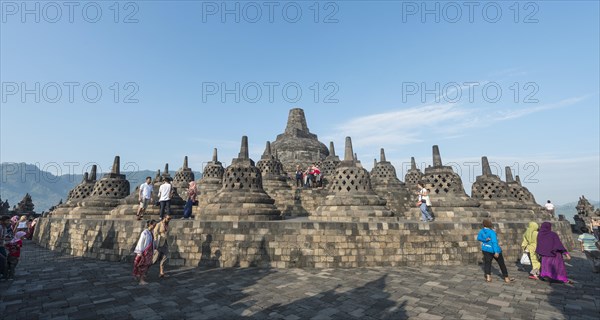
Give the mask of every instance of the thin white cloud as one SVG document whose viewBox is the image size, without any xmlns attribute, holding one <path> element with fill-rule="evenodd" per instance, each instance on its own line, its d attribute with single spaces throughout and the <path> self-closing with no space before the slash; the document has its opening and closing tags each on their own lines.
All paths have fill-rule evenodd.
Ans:
<svg viewBox="0 0 600 320">
<path fill-rule="evenodd" d="M 473 128 L 489 127 L 498 122 L 516 119 L 536 113 L 571 106 L 584 100 L 589 96 L 582 96 L 565 99 L 554 103 L 540 105 L 533 105 L 527 108 L 502 108 L 494 112 L 489 112 L 489 108 L 475 108 L 456 103 L 438 104 L 417 106 L 397 111 L 393 111 L 355 118 L 333 127 L 333 132 L 324 136 L 325 140 L 342 141 L 347 136 L 353 137 L 353 144 L 359 147 L 377 145 L 402 145 L 418 143 L 433 133 L 442 135 L 446 139 L 456 138 L 464 135 L 464 131 Z"/>
</svg>

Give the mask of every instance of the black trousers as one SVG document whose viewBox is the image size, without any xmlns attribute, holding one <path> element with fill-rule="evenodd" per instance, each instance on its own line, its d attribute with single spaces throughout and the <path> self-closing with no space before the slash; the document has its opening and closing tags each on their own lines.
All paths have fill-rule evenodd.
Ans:
<svg viewBox="0 0 600 320">
<path fill-rule="evenodd" d="M 508 277 L 508 273 L 502 253 L 499 254 L 498 258 L 494 257 L 494 254 L 489 252 L 483 251 L 482 250 L 484 257 L 484 271 L 485 275 L 490 275 L 491 273 L 491 265 L 492 259 L 496 260 L 501 270 L 502 274 L 504 278 Z"/>
<path fill-rule="evenodd" d="M 161 201 L 159 202 L 160 206 L 160 210 L 159 213 L 160 219 L 163 219 L 166 211 L 170 216 L 172 214 L 170 206 L 170 200 L 166 200 L 168 201 Z"/>
</svg>

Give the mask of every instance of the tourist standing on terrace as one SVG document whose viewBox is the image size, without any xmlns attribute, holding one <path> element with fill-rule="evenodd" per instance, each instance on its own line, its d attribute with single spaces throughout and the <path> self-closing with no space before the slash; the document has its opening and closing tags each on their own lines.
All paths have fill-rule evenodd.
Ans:
<svg viewBox="0 0 600 320">
<path fill-rule="evenodd" d="M 545 207 L 547 212 L 552 216 L 554 216 L 555 208 L 555 207 L 551 202 L 550 200 L 547 200 L 547 203 L 543 206 Z"/>
<path fill-rule="evenodd" d="M 194 181 L 190 181 L 188 189 L 187 200 L 185 205 L 182 219 L 190 219 L 192 212 L 192 207 L 194 203 L 196 203 L 197 192 L 196 187 L 196 182 Z"/>
<path fill-rule="evenodd" d="M 572 283 L 572 281 L 568 279 L 563 257 L 565 254 L 566 260 L 570 260 L 571 258 L 567 250 L 563 245 L 559 237 L 555 232 L 551 231 L 551 222 L 543 222 L 538 233 L 536 252 L 541 256 L 541 270 L 540 277 L 548 277 L 548 278 L 566 283 Z"/>
<path fill-rule="evenodd" d="M 155 220 L 151 220 L 147 222 L 147 228 L 143 230 L 134 251 L 136 254 L 133 267 L 133 274 L 135 278 L 139 280 L 140 285 L 144 285 L 148 283 L 145 280 L 147 272 L 153 261 L 153 255 L 155 247 L 154 236 L 153 238 L 152 230 L 155 228 L 156 222 Z"/>
<path fill-rule="evenodd" d="M 164 183 L 159 187 L 159 191 L 158 195 L 160 207 L 159 215 L 161 220 L 162 220 L 166 211 L 170 216 L 171 212 L 170 203 L 173 191 L 172 186 L 170 182 L 171 181 L 169 177 L 166 177 Z"/>
<path fill-rule="evenodd" d="M 166 263 L 169 251 L 168 244 L 168 225 L 171 219 L 171 214 L 166 214 L 165 218 L 159 222 L 155 228 L 153 233 L 156 244 L 156 251 L 154 255 L 152 263 L 159 262 L 159 277 L 166 277 L 164 270 L 165 263 Z"/>
<path fill-rule="evenodd" d="M 502 253 L 502 251 L 499 245 L 496 233 L 493 229 L 493 225 L 489 219 L 483 219 L 483 227 L 478 234 L 477 238 L 482 244 L 481 250 L 483 254 L 484 268 L 485 279 L 488 283 L 492 281 L 491 274 L 491 265 L 492 259 L 496 260 L 501 270 L 504 281 L 508 283 L 514 281 L 514 279 L 508 277 L 508 273 Z"/>
<path fill-rule="evenodd" d="M 530 259 L 532 268 L 529 278 L 532 279 L 538 279 L 540 267 L 541 265 L 536 252 L 538 232 L 539 227 L 537 223 L 532 221 L 529 224 L 523 236 L 522 247 L 523 251 L 527 253 Z"/>
<path fill-rule="evenodd" d="M 147 176 L 145 182 L 140 185 L 139 190 L 138 199 L 139 197 L 139 206 L 138 211 L 136 215 L 138 220 L 141 220 L 147 208 L 149 203 L 151 203 L 152 199 L 152 193 L 153 191 L 152 178 Z"/>
</svg>

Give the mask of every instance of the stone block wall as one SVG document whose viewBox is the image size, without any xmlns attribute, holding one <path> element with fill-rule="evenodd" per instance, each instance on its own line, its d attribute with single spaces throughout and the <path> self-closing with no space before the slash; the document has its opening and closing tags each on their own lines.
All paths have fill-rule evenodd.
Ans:
<svg viewBox="0 0 600 320">
<path fill-rule="evenodd" d="M 369 223 L 302 221 L 185 221 L 173 220 L 170 225 L 170 265 L 182 266 L 243 267 L 249 266 L 284 268 L 376 267 L 387 266 L 456 265 L 475 263 L 481 259 L 480 244 L 476 239 L 481 223 L 443 223 L 391 222 Z M 133 261 L 133 251 L 143 227 L 143 222 L 130 220 L 66 219 L 57 218 L 40 219 L 34 240 L 44 247 L 72 255 L 111 261 Z M 521 238 L 528 223 L 522 222 L 500 222 L 496 224 L 507 264 L 516 261 L 521 255 Z M 571 247 L 573 242 L 570 232 L 568 221 L 553 222 L 554 229 L 558 230 L 566 246 Z"/>
</svg>

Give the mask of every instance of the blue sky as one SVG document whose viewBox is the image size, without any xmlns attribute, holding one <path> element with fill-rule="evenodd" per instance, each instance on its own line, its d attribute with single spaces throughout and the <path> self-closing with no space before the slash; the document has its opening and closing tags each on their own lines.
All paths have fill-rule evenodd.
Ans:
<svg viewBox="0 0 600 320">
<path fill-rule="evenodd" d="M 403 180 L 403 166 L 413 155 L 419 164 L 431 165 L 431 145 L 439 145 L 444 163 L 452 163 L 462 174 L 467 193 L 480 167 L 472 167 L 483 155 L 500 168 L 511 165 L 540 203 L 550 199 L 557 203 L 575 201 L 582 194 L 591 199 L 600 199 L 599 5 L 597 1 L 509 2 L 483 2 L 470 9 L 467 2 L 444 2 L 358 1 L 318 2 L 318 12 L 313 2 L 157 1 L 118 2 L 118 11 L 113 1 L 77 2 L 73 8 L 58 1 L 59 8 L 40 2 L 2 1 L 0 63 L 2 89 L 0 162 L 51 163 L 79 162 L 76 172 L 87 163 L 96 162 L 106 171 L 117 153 L 132 168 L 157 170 L 168 161 L 173 169 L 180 167 L 184 155 L 190 156 L 190 167 L 199 171 L 217 146 L 221 160 L 228 164 L 239 151 L 240 136 L 249 135 L 251 156 L 257 161 L 266 143 L 284 130 L 289 108 L 304 108 L 310 129 L 323 143 L 334 141 L 340 153 L 345 136 L 351 136 L 359 159 L 370 169 L 382 146 Z M 220 96 L 224 90 L 235 90 L 239 83 L 239 93 Z M 38 4 L 39 13 L 22 15 L 25 9 L 35 11 Z"/>
</svg>

